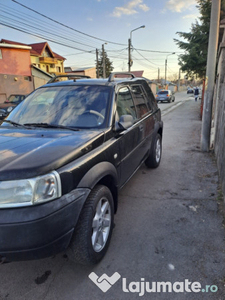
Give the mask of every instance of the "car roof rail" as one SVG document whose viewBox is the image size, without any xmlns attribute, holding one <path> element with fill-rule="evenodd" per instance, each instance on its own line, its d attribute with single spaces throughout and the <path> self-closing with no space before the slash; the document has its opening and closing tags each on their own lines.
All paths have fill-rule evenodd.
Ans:
<svg viewBox="0 0 225 300">
<path fill-rule="evenodd" d="M 129 72 L 112 72 L 109 77 L 108 79 L 108 83 L 109 82 L 115 81 L 113 80 L 115 79 L 117 75 L 129 75 L 130 79 L 136 78 L 135 77 L 135 75 Z M 125 77 L 117 77 L 122 79 Z"/>
<path fill-rule="evenodd" d="M 68 78 L 68 80 L 72 80 L 72 78 L 75 82 L 77 78 L 78 79 L 82 79 L 84 78 L 89 79 L 92 77 L 84 75 L 73 74 L 69 74 L 67 75 L 59 75 L 55 76 L 48 81 L 47 83 L 52 83 L 58 81 L 59 78 Z"/>
</svg>

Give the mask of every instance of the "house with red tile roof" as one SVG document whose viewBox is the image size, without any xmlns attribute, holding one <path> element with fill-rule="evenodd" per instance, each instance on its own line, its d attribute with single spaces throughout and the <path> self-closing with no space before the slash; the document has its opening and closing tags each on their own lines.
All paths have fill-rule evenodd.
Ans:
<svg viewBox="0 0 225 300">
<path fill-rule="evenodd" d="M 2 39 L 0 42 L 0 103 L 5 101 L 10 94 L 28 94 L 38 87 L 44 84 L 54 75 L 58 75 L 64 73 L 64 64 L 65 58 L 54 52 L 51 49 L 47 42 L 37 43 L 28 45 L 23 43 Z"/>
<path fill-rule="evenodd" d="M 2 38 L 1 43 L 2 43 L 20 46 L 27 46 L 31 47 L 30 52 L 31 64 L 50 74 L 54 74 L 59 75 L 60 73 L 64 73 L 64 61 L 67 59 L 52 51 L 48 43 L 46 42 L 37 43 L 31 44 L 26 44 L 8 40 Z"/>
<path fill-rule="evenodd" d="M 31 58 L 31 64 L 50 74 L 53 74 L 58 75 L 62 73 L 64 73 L 64 64 L 65 58 L 54 52 L 51 49 L 47 42 L 45 42 L 41 43 L 30 44 L 28 45 L 32 48 L 30 52 Z"/>
</svg>

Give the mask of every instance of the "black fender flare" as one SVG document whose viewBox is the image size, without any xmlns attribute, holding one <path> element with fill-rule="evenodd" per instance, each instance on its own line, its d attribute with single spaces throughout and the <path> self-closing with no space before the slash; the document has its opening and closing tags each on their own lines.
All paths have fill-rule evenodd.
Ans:
<svg viewBox="0 0 225 300">
<path fill-rule="evenodd" d="M 160 121 L 155 124 L 154 132 L 154 136 L 156 136 L 159 131 L 161 130 L 161 136 L 163 132 L 163 121 Z"/>
<path fill-rule="evenodd" d="M 78 188 L 88 188 L 93 189 L 96 184 L 103 178 L 106 176 L 110 176 L 113 178 L 115 186 L 118 187 L 118 176 L 117 171 L 114 165 L 108 162 L 101 162 L 91 168 L 84 176 L 79 183 L 77 187 Z"/>
</svg>

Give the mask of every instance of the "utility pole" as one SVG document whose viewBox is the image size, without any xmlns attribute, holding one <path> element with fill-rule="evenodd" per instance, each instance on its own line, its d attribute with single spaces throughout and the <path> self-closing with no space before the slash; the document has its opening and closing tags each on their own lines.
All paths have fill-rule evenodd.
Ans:
<svg viewBox="0 0 225 300">
<path fill-rule="evenodd" d="M 180 77 L 181 69 L 179 69 L 178 82 L 178 91 L 180 91 Z"/>
<path fill-rule="evenodd" d="M 208 47 L 207 66 L 206 71 L 206 89 L 203 110 L 202 130 L 201 133 L 201 150 L 204 152 L 208 152 L 210 147 L 211 123 L 212 113 L 213 93 L 214 89 L 215 77 L 216 64 L 217 50 L 219 31 L 220 10 L 221 6 L 221 0 L 212 0 L 211 14 L 210 23 L 209 42 Z"/>
<path fill-rule="evenodd" d="M 158 68 L 158 82 L 159 84 L 160 76 L 160 68 Z"/>
<path fill-rule="evenodd" d="M 131 71 L 131 67 L 133 63 L 131 56 L 131 49 L 132 41 L 131 43 L 132 39 L 132 32 L 142 28 L 145 28 L 145 25 L 143 25 L 139 27 L 132 30 L 131 30 L 130 34 L 130 38 L 128 40 L 128 69 L 129 73 Z"/>
<path fill-rule="evenodd" d="M 131 70 L 131 40 L 129 37 L 128 42 L 128 72 L 132 71 Z"/>
<path fill-rule="evenodd" d="M 165 61 L 165 85 L 166 87 L 166 83 L 167 77 L 166 79 L 167 75 L 167 60 L 168 56 L 173 55 L 176 53 L 174 52 L 172 53 L 167 55 Z"/>
<path fill-rule="evenodd" d="M 103 78 L 106 78 L 106 70 L 105 61 L 105 57 L 104 44 L 102 44 L 102 52 L 103 64 L 102 68 L 103 66 Z"/>
<path fill-rule="evenodd" d="M 166 57 L 165 64 L 165 85 L 166 87 L 166 83 L 167 69 L 167 59 Z"/>
<path fill-rule="evenodd" d="M 96 73 L 98 79 L 99 77 L 99 66 L 98 53 L 98 49 L 96 49 L 96 67 L 97 71 L 96 69 L 97 73 L 97 75 Z"/>
</svg>

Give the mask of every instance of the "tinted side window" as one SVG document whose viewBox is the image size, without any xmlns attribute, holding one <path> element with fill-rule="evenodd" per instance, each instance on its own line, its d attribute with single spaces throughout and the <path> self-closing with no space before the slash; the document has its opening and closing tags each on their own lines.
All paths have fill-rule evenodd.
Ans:
<svg viewBox="0 0 225 300">
<path fill-rule="evenodd" d="M 153 110 L 157 109 L 157 103 L 155 99 L 154 95 L 151 89 L 150 84 L 148 84 L 145 80 L 143 84 L 143 85 L 147 95 L 147 100 L 149 104 L 149 105 Z"/>
<path fill-rule="evenodd" d="M 134 100 L 137 111 L 137 115 L 139 119 L 140 118 L 150 111 L 151 109 L 148 104 L 145 93 L 141 85 L 131 85 L 130 87 L 132 91 L 133 97 L 134 95 Z"/>
<path fill-rule="evenodd" d="M 117 94 L 117 111 L 118 117 L 122 116 L 123 115 L 132 115 L 135 120 L 137 117 L 135 108 L 133 100 L 129 89 L 127 88 L 129 87 L 123 87 L 121 88 L 120 88 Z"/>
</svg>

